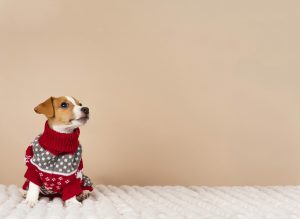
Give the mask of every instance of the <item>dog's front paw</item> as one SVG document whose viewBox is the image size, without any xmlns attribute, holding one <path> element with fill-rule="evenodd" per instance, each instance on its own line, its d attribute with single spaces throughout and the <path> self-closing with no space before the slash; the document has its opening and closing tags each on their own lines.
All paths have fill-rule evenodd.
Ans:
<svg viewBox="0 0 300 219">
<path fill-rule="evenodd" d="M 34 183 L 30 182 L 28 192 L 27 190 L 26 198 L 24 202 L 26 204 L 30 207 L 34 207 L 37 204 L 39 196 L 39 186 L 35 185 Z"/>
<path fill-rule="evenodd" d="M 33 207 L 37 204 L 38 200 L 38 199 L 34 197 L 30 197 L 28 195 L 24 201 L 25 204 L 32 208 Z"/>
<path fill-rule="evenodd" d="M 90 195 L 91 192 L 88 190 L 83 190 L 82 194 L 83 198 L 83 199 L 87 199 Z"/>
<path fill-rule="evenodd" d="M 75 196 L 65 201 L 66 208 L 67 207 L 71 207 L 72 206 L 76 207 L 80 207 L 83 205 L 78 201 L 77 200 Z"/>
<path fill-rule="evenodd" d="M 88 198 L 91 192 L 88 190 L 83 190 L 83 191 L 80 195 L 76 197 L 78 201 L 82 201 Z"/>
</svg>

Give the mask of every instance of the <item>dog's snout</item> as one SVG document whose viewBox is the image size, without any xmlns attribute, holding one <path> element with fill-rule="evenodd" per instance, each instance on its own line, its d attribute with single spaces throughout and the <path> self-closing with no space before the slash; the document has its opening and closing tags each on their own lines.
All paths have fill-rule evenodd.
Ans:
<svg viewBox="0 0 300 219">
<path fill-rule="evenodd" d="M 87 107 L 82 107 L 81 110 L 83 112 L 86 114 L 89 114 L 89 108 Z"/>
</svg>

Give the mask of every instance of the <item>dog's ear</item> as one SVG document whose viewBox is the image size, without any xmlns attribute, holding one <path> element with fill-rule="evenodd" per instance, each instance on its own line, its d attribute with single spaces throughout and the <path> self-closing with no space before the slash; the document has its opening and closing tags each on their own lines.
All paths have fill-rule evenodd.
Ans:
<svg viewBox="0 0 300 219">
<path fill-rule="evenodd" d="M 39 114 L 44 114 L 47 118 L 51 118 L 54 117 L 55 112 L 54 109 L 53 101 L 54 97 L 49 97 L 48 99 L 38 105 L 34 108 L 34 111 Z"/>
</svg>

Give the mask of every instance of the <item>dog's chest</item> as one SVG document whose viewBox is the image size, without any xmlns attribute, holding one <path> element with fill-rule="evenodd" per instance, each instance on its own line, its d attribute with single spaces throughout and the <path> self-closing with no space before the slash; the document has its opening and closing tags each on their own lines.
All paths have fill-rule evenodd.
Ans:
<svg viewBox="0 0 300 219">
<path fill-rule="evenodd" d="M 38 140 L 38 136 L 34 141 L 32 146 L 33 148 L 33 156 L 31 159 L 31 163 L 37 167 L 40 170 L 47 173 L 63 175 L 70 175 L 76 172 L 79 166 L 81 159 L 82 152 L 82 148 L 79 144 L 77 151 L 73 154 L 67 154 L 57 155 L 57 156 L 44 149 L 43 147 L 39 145 Z"/>
</svg>

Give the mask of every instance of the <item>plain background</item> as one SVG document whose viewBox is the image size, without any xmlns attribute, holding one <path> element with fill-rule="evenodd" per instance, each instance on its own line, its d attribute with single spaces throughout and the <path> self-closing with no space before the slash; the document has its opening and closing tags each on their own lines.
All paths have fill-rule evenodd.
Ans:
<svg viewBox="0 0 300 219">
<path fill-rule="evenodd" d="M 91 177 L 95 184 L 180 185 L 267 185 L 300 184 L 300 146 L 300 65 L 300 24 L 299 1 L 269 1 L 261 0 L 245 1 L 153 0 L 149 1 L 49 0 L 0 0 L 0 95 L 1 100 L 0 145 L 1 149 L 0 170 L 0 183 L 22 185 L 25 166 L 23 160 L 26 147 L 43 128 L 45 118 L 34 113 L 33 107 L 50 96 L 71 95 L 76 97 L 91 109 L 91 120 L 81 130 L 81 141 L 83 145 L 85 173 Z"/>
</svg>

